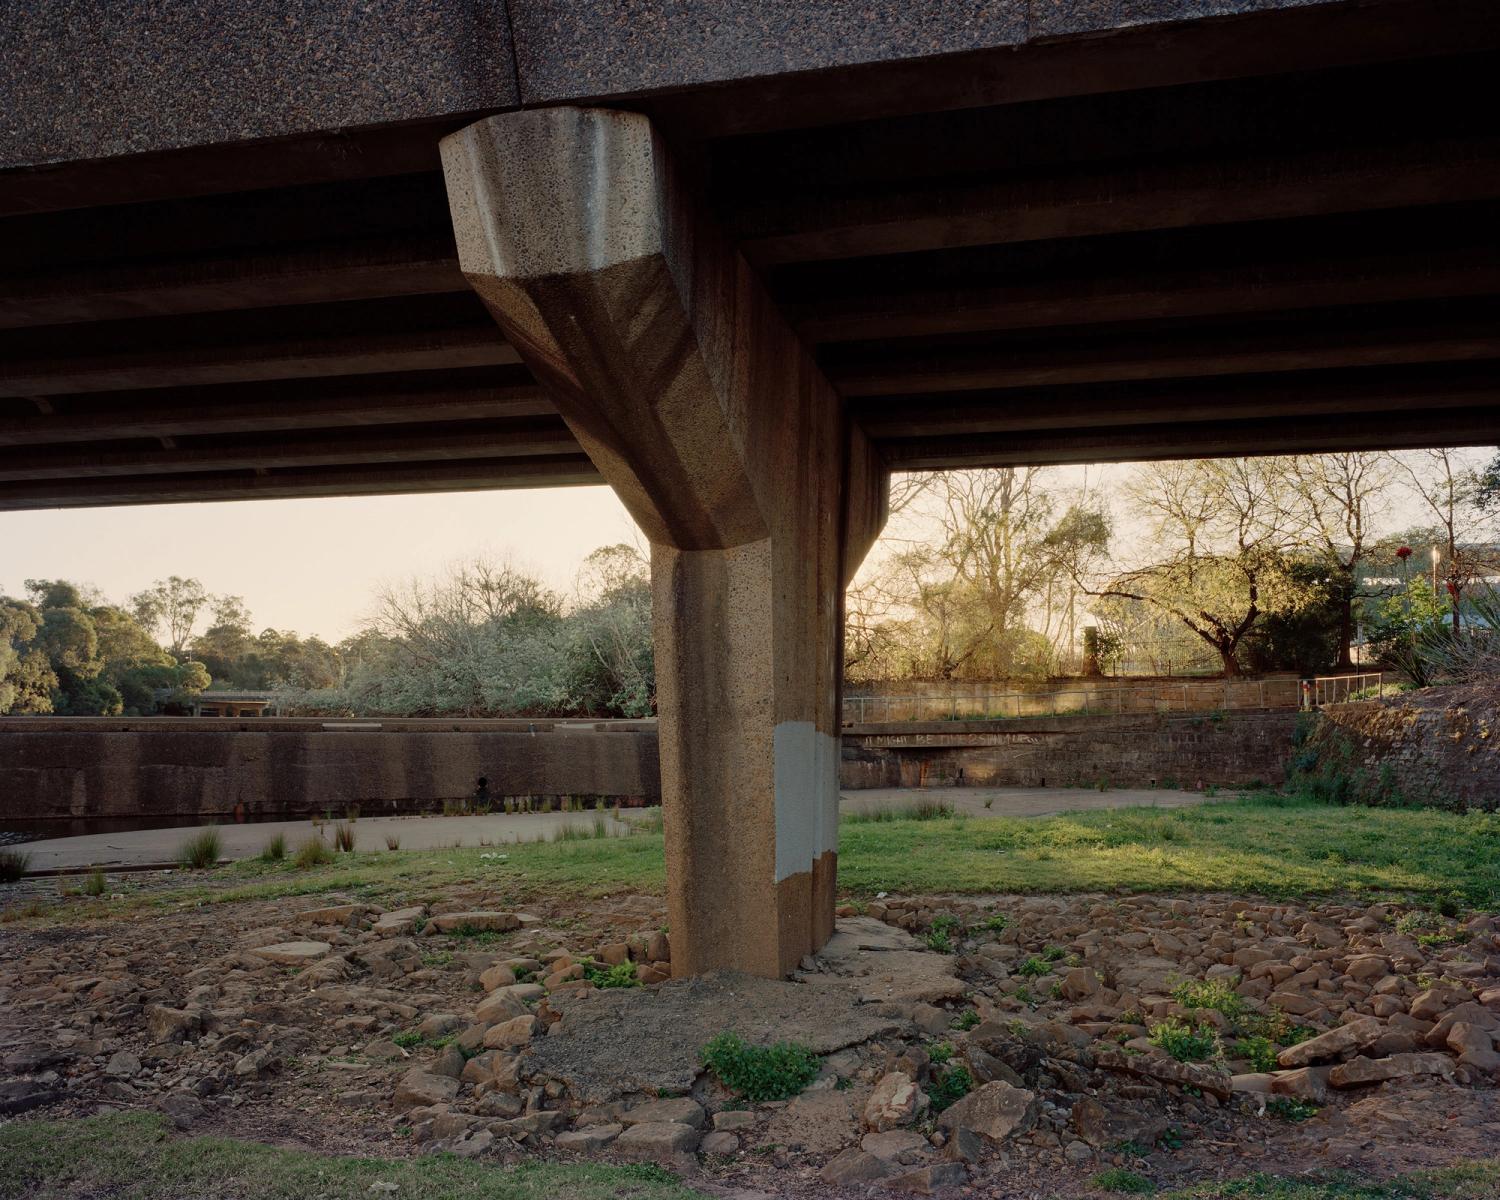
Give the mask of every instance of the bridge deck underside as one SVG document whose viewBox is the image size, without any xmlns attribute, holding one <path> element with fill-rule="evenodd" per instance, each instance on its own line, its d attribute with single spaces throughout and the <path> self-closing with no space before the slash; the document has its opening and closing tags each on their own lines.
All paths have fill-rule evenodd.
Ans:
<svg viewBox="0 0 1500 1200">
<path fill-rule="evenodd" d="M 1497 442 L 1500 438 L 1500 136 L 1491 99 L 1500 53 L 1485 46 L 1466 54 L 721 136 L 699 129 L 681 147 L 719 214 L 893 469 Z M 600 479 L 569 430 L 460 276 L 432 127 L 415 127 L 372 142 L 355 167 L 329 150 L 326 179 L 304 151 L 297 180 L 246 177 L 209 195 L 175 194 L 170 160 L 154 199 L 108 205 L 109 193 L 26 192 L 27 175 L 0 176 L 0 270 L 0 509 L 597 483 Z"/>
</svg>

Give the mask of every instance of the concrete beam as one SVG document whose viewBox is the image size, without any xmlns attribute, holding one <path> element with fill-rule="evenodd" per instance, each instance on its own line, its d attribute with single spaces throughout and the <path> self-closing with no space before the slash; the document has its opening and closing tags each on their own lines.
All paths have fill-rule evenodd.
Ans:
<svg viewBox="0 0 1500 1200">
<path fill-rule="evenodd" d="M 638 114 L 563 108 L 492 117 L 444 140 L 442 149 L 462 269 L 590 455 L 651 539 L 655 636 L 674 971 L 685 975 L 724 966 L 777 977 L 821 945 L 832 931 L 837 827 L 839 603 L 850 544 L 866 538 L 875 519 L 868 498 L 846 510 L 843 493 L 850 470 L 884 481 L 884 467 L 846 422 L 839 399 L 783 320 L 747 262 L 729 246 L 682 180 L 648 119 Z"/>
</svg>

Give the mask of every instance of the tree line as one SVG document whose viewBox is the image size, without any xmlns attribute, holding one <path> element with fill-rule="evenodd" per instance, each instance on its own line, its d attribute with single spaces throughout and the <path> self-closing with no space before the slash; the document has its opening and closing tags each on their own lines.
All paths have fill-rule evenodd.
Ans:
<svg viewBox="0 0 1500 1200">
<path fill-rule="evenodd" d="M 412 580 L 382 588 L 365 628 L 336 644 L 269 627 L 256 632 L 242 597 L 212 594 L 195 578 L 172 576 L 116 605 L 90 587 L 61 580 L 27 580 L 23 597 L 0 596 L 0 715 L 148 715 L 183 711 L 186 700 L 208 688 L 273 691 L 282 713 L 401 715 L 583 715 L 637 717 L 650 714 L 654 703 L 648 566 L 631 546 L 602 547 L 585 561 L 574 597 L 564 597 L 518 567 L 475 560 L 436 580 Z"/>
<path fill-rule="evenodd" d="M 910 535 L 863 574 L 847 601 L 846 672 L 853 679 L 947 678 L 1015 679 L 1126 666 L 1133 673 L 1349 670 L 1358 642 L 1390 663 L 1418 628 L 1447 621 L 1456 637 L 1476 590 L 1487 588 L 1497 562 L 1491 540 L 1500 488 L 1500 459 L 1481 469 L 1460 452 L 1444 449 L 1397 454 L 1371 452 L 1143 463 L 1111 495 L 1062 485 L 1057 469 L 1026 467 L 908 476 L 892 492 L 892 506 Z M 1386 527 L 1396 507 L 1418 519 L 1404 530 Z"/>
</svg>

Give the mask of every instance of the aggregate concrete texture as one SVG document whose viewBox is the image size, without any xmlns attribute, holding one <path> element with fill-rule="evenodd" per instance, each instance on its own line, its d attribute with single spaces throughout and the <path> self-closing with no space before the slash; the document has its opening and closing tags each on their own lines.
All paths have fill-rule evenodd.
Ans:
<svg viewBox="0 0 1500 1200">
<path fill-rule="evenodd" d="M 558 107 L 491 117 L 443 139 L 443 163 L 462 271 L 650 540 L 662 787 L 674 972 L 684 976 L 724 967 L 779 978 L 832 932 L 836 862 L 840 594 L 885 512 L 869 493 L 884 490 L 885 476 L 827 380 L 770 299 L 760 279 L 687 189 L 653 123 L 640 113 Z"/>
</svg>

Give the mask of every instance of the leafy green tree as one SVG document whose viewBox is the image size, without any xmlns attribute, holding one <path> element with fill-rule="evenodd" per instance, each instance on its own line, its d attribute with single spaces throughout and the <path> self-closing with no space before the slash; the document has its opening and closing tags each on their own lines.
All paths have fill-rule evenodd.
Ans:
<svg viewBox="0 0 1500 1200">
<path fill-rule="evenodd" d="M 165 580 L 158 580 L 151 587 L 130 597 L 131 608 L 142 626 L 153 633 L 164 632 L 169 650 L 175 657 L 182 658 L 199 615 L 210 599 L 199 580 L 172 575 Z"/>
</svg>

